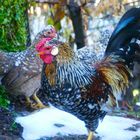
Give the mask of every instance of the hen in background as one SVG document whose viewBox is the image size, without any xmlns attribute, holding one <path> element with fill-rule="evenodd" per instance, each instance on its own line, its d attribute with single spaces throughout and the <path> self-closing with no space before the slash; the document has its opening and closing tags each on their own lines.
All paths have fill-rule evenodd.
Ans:
<svg viewBox="0 0 140 140">
<path fill-rule="evenodd" d="M 31 47 L 27 48 L 25 51 L 13 53 L 14 52 L 8 53 L 4 52 L 0 52 L 1 70 L 1 75 L 3 75 L 1 82 L 12 96 L 16 96 L 23 95 L 26 97 L 27 103 L 26 105 L 36 109 L 45 107 L 41 101 L 37 96 L 36 94 L 39 92 L 41 75 L 42 63 L 42 62 L 36 54 L 36 52 L 34 46 L 37 42 L 41 40 L 42 38 L 47 37 L 51 39 L 57 36 L 56 35 L 54 28 L 53 28 L 50 26 L 48 26 L 48 27 L 39 33 L 38 33 L 33 42 Z M 30 99 L 31 95 L 36 103 L 35 103 Z"/>
</svg>

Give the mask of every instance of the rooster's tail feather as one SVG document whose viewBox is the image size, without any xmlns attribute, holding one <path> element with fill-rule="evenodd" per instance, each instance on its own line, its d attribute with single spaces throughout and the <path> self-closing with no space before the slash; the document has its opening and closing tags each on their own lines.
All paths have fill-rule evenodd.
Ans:
<svg viewBox="0 0 140 140">
<path fill-rule="evenodd" d="M 111 55 L 107 57 L 100 62 L 95 64 L 96 74 L 94 78 L 94 85 L 97 84 L 95 85 L 97 86 L 92 86 L 92 90 L 94 94 L 94 96 L 95 96 L 99 97 L 96 99 L 102 99 L 104 100 L 99 100 L 98 102 L 102 101 L 106 102 L 108 98 L 108 105 L 112 107 L 112 106 L 116 106 L 117 103 L 116 100 L 118 98 L 125 88 L 127 88 L 129 84 L 129 79 L 132 75 L 132 74 L 128 67 L 125 66 L 123 60 L 113 55 Z M 100 83 L 104 83 L 102 87 L 101 87 Z M 96 92 L 98 88 L 101 91 Z M 97 81 L 101 80 L 100 81 L 100 82 Z M 95 94 L 96 93 L 98 94 Z"/>
<path fill-rule="evenodd" d="M 135 57 L 135 52 L 140 50 L 139 44 L 140 40 L 140 8 L 132 8 L 132 9 L 126 12 L 120 20 L 114 31 L 111 36 L 109 40 L 109 42 L 105 52 L 106 55 L 109 55 L 113 53 L 121 58 L 125 60 L 125 64 L 129 67 L 133 64 L 133 61 Z"/>
</svg>

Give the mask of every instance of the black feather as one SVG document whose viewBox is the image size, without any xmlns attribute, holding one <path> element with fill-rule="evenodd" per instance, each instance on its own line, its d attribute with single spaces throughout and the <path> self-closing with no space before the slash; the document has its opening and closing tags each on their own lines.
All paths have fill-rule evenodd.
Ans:
<svg viewBox="0 0 140 140">
<path fill-rule="evenodd" d="M 135 53 L 135 50 L 136 52 L 137 48 L 140 48 L 136 41 L 140 39 L 140 8 L 132 8 L 132 9 L 125 13 L 121 19 L 120 20 L 111 36 L 105 52 L 105 55 L 111 55 L 109 54 L 113 53 L 117 55 L 118 55 L 125 60 L 127 65 L 130 66 L 131 61 L 127 61 L 131 59 L 133 62 L 132 58 Z M 132 41 L 133 38 L 133 43 Z"/>
</svg>

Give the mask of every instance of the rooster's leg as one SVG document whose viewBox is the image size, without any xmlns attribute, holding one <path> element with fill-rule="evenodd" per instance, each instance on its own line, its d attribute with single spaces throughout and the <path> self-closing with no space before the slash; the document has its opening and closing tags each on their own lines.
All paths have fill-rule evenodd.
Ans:
<svg viewBox="0 0 140 140">
<path fill-rule="evenodd" d="M 48 106 L 45 106 L 37 96 L 35 92 L 33 95 L 33 99 L 35 100 L 37 104 L 33 105 L 32 104 L 32 108 L 39 109 L 46 108 Z"/>
<path fill-rule="evenodd" d="M 91 131 L 90 130 L 88 136 L 87 140 L 93 140 L 94 136 L 93 138 L 93 132 Z"/>
</svg>

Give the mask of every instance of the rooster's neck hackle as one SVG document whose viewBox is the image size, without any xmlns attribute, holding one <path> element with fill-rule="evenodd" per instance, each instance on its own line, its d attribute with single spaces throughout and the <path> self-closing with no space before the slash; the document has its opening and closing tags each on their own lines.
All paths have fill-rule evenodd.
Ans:
<svg viewBox="0 0 140 140">
<path fill-rule="evenodd" d="M 64 83 L 69 83 L 71 86 L 76 87 L 87 85 L 91 83 L 92 79 L 91 78 L 92 73 L 93 75 L 93 70 L 92 66 L 90 66 L 84 62 L 79 60 L 78 56 L 77 56 L 71 48 L 66 44 L 60 44 L 58 50 L 59 48 L 59 53 L 56 57 L 53 63 L 51 64 L 46 65 L 45 72 L 47 78 L 49 83 L 51 86 L 55 86 L 56 84 L 60 87 L 63 86 Z"/>
<path fill-rule="evenodd" d="M 51 86 L 55 86 L 57 84 L 56 81 L 58 81 L 57 78 L 58 80 L 57 76 L 58 78 L 57 74 L 59 73 L 58 68 L 60 66 L 61 66 L 65 65 L 69 63 L 73 60 L 74 56 L 74 52 L 73 51 L 67 44 L 61 43 L 59 46 L 59 53 L 56 57 L 53 63 L 49 64 L 46 65 L 45 69 L 45 73 L 49 83 Z"/>
<path fill-rule="evenodd" d="M 62 43 L 61 45 L 60 43 L 59 49 L 59 53 L 57 57 L 56 55 L 56 59 L 57 63 L 61 65 L 62 64 L 69 63 L 75 58 L 75 54 L 71 47 L 69 47 L 66 43 Z"/>
</svg>

